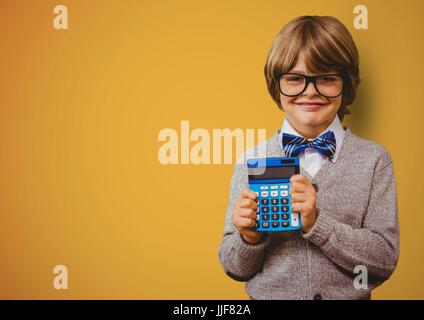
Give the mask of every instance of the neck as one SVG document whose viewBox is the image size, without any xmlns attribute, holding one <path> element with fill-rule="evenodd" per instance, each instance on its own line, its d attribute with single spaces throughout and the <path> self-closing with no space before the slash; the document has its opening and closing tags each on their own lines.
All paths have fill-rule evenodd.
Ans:
<svg viewBox="0 0 424 320">
<path fill-rule="evenodd" d="M 328 122 L 321 124 L 317 126 L 310 126 L 304 125 L 294 122 L 289 119 L 290 125 L 300 134 L 305 138 L 308 139 L 313 139 L 319 136 L 324 130 L 328 128 L 332 121 L 332 119 Z"/>
</svg>

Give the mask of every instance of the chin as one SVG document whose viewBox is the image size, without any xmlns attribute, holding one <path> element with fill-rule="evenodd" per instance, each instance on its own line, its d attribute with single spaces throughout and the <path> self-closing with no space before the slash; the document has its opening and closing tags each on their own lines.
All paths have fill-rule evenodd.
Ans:
<svg viewBox="0 0 424 320">
<path fill-rule="evenodd" d="M 323 116 L 314 112 L 304 112 L 306 113 L 298 114 L 296 118 L 298 122 L 305 126 L 317 126 L 323 123 L 324 122 L 326 122 L 326 117 Z"/>
</svg>

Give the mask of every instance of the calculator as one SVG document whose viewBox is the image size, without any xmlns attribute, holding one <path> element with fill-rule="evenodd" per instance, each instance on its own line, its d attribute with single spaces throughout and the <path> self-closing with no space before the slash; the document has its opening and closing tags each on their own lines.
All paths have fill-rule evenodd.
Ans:
<svg viewBox="0 0 424 320">
<path fill-rule="evenodd" d="M 290 189 L 290 176 L 300 173 L 299 162 L 299 157 L 272 157 L 270 158 L 259 158 L 247 160 L 249 188 L 257 194 L 258 198 L 258 207 L 256 221 L 256 225 L 251 229 L 255 231 L 264 231 L 268 232 L 279 231 L 287 231 L 298 230 L 302 228 L 299 213 L 292 212 L 291 208 Z"/>
</svg>

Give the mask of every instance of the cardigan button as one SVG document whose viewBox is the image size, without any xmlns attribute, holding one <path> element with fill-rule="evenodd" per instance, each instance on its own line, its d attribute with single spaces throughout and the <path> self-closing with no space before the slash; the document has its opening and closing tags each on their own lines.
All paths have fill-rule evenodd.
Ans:
<svg viewBox="0 0 424 320">
<path fill-rule="evenodd" d="M 316 192 L 318 192 L 318 186 L 314 183 L 312 184 Z"/>
<path fill-rule="evenodd" d="M 319 294 L 315 294 L 314 299 L 315 300 L 322 300 L 322 298 L 321 294 L 317 293 Z"/>
</svg>

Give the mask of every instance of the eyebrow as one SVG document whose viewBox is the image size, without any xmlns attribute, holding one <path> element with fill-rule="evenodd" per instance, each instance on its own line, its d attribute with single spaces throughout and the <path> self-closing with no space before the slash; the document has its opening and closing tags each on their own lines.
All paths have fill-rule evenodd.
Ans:
<svg viewBox="0 0 424 320">
<path fill-rule="evenodd" d="M 289 73 L 294 73 L 302 75 L 307 75 L 306 73 L 300 70 L 291 70 L 293 71 L 289 71 Z M 327 71 L 329 72 L 322 72 L 315 75 L 328 74 L 337 74 L 337 72 Z"/>
<path fill-rule="evenodd" d="M 302 71 L 298 70 L 293 70 L 288 72 L 293 73 L 295 73 L 305 75 L 307 74 Z"/>
</svg>

